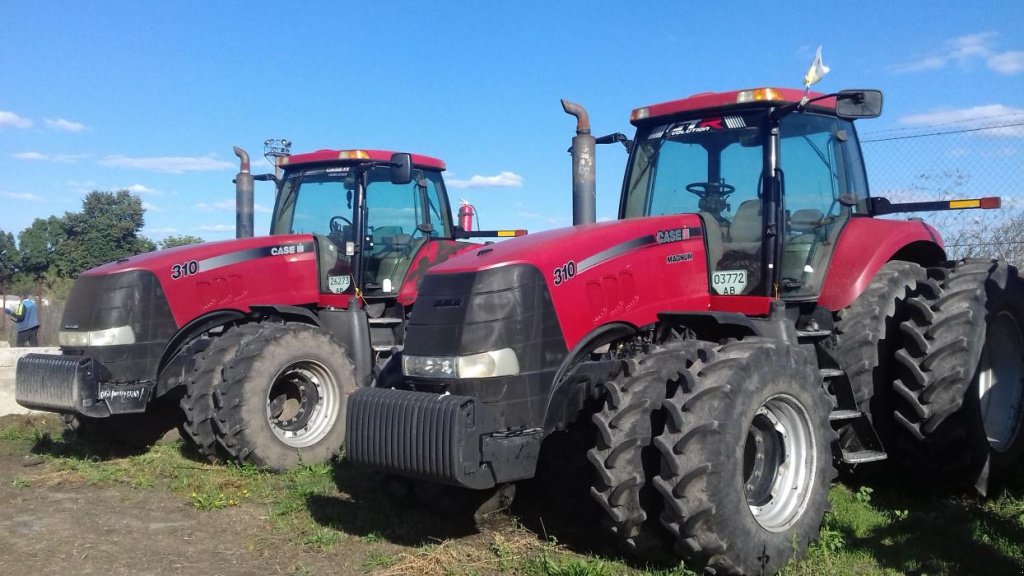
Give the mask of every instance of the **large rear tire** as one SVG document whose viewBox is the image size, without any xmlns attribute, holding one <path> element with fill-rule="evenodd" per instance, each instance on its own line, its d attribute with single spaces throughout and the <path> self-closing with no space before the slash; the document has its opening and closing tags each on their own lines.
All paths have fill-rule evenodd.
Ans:
<svg viewBox="0 0 1024 576">
<path fill-rule="evenodd" d="M 251 462 L 266 469 L 284 471 L 300 466 L 321 463 L 340 453 L 344 440 L 347 399 L 356 389 L 354 370 L 344 347 L 321 329 L 303 324 L 264 324 L 258 334 L 240 346 L 235 356 L 225 368 L 223 384 L 214 389 L 218 441 L 231 457 L 241 462 Z"/>
<path fill-rule="evenodd" d="M 852 304 L 838 313 L 836 325 L 839 364 L 848 376 L 857 407 L 868 416 L 882 440 L 888 446 L 892 436 L 893 412 L 892 384 L 896 376 L 895 354 L 900 344 L 900 324 L 907 318 L 906 301 L 917 294 L 917 284 L 926 279 L 926 270 L 918 264 L 902 261 L 890 261 L 881 268 L 869 285 Z"/>
<path fill-rule="evenodd" d="M 214 422 L 216 413 L 213 400 L 214 389 L 224 381 L 223 371 L 226 365 L 234 356 L 239 347 L 257 334 L 259 330 L 259 324 L 245 324 L 237 326 L 228 327 L 220 334 L 210 336 L 209 345 L 203 350 L 195 354 L 192 368 L 185 382 L 186 391 L 181 401 L 181 407 L 184 413 L 184 421 L 181 428 L 184 438 L 191 443 L 202 457 L 211 462 L 219 461 L 222 455 L 218 447 Z"/>
<path fill-rule="evenodd" d="M 620 372 L 615 379 L 603 384 L 604 395 L 600 410 L 591 416 L 597 432 L 595 446 L 588 451 L 587 457 L 595 471 L 591 494 L 605 512 L 610 530 L 627 551 L 645 561 L 664 562 L 672 541 L 657 521 L 657 512 L 661 507 L 660 499 L 650 482 L 657 470 L 658 456 L 651 442 L 664 417 L 656 413 L 661 410 L 667 387 L 677 379 L 691 376 L 687 369 L 711 343 L 688 341 L 671 343 L 668 347 L 653 346 L 650 351 L 622 360 Z"/>
<path fill-rule="evenodd" d="M 668 416 L 664 432 L 653 441 L 662 456 L 661 471 L 653 481 L 664 500 L 663 525 L 675 536 L 676 551 L 695 571 L 716 574 L 774 574 L 805 553 L 810 542 L 816 539 L 827 507 L 829 485 L 836 473 L 832 465 L 832 444 L 836 436 L 829 425 L 830 399 L 823 389 L 813 352 L 774 340 L 751 338 L 718 346 L 706 361 L 697 362 L 690 370 L 693 375 L 672 389 L 665 403 Z"/>
<path fill-rule="evenodd" d="M 1024 286 L 1015 267 L 991 260 L 972 259 L 958 262 L 951 268 L 930 268 L 930 288 L 911 300 L 911 318 L 901 326 L 906 336 L 904 348 L 897 352 L 901 376 L 893 385 L 901 401 L 894 414 L 904 433 L 903 441 L 912 450 L 914 467 L 923 474 L 940 477 L 959 487 L 972 486 L 983 495 L 988 492 L 990 475 L 1014 466 L 1024 451 L 1024 348 Z"/>
</svg>

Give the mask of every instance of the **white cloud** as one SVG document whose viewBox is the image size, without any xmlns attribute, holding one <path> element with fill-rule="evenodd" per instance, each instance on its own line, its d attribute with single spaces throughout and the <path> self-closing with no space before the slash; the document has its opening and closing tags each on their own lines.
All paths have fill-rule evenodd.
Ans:
<svg viewBox="0 0 1024 576">
<path fill-rule="evenodd" d="M 1007 75 L 1011 75 L 1021 73 L 1024 69 L 1024 51 L 1007 51 L 993 56 L 988 59 L 986 63 L 990 69 L 1000 74 Z"/>
<path fill-rule="evenodd" d="M 190 172 L 229 170 L 234 167 L 233 163 L 217 159 L 215 155 L 187 157 L 131 157 L 120 155 L 108 155 L 97 162 L 103 166 L 134 169 L 157 172 L 178 174 Z"/>
<path fill-rule="evenodd" d="M 164 194 L 161 191 L 154 189 L 148 187 L 140 184 L 133 184 L 133 185 L 122 188 L 137 195 L 153 195 L 160 196 Z"/>
<path fill-rule="evenodd" d="M 490 176 L 474 175 L 468 179 L 464 180 L 458 179 L 450 179 L 445 182 L 449 188 L 503 188 L 512 187 L 517 188 L 522 187 L 523 181 L 522 176 L 509 171 L 503 171 L 494 176 Z"/>
<path fill-rule="evenodd" d="M 143 202 L 142 205 L 143 209 L 154 212 L 163 212 L 164 210 L 163 208 L 148 202 Z"/>
<path fill-rule="evenodd" d="M 42 202 L 45 200 L 43 198 L 34 194 L 28 193 L 19 193 L 0 191 L 0 196 L 11 199 L 16 200 L 35 202 Z"/>
<path fill-rule="evenodd" d="M 33 124 L 31 120 L 22 117 L 13 112 L 0 110 L 0 128 L 10 126 L 8 127 L 21 128 L 29 128 L 33 126 Z"/>
<path fill-rule="evenodd" d="M 44 122 L 52 129 L 67 132 L 77 133 L 85 130 L 85 126 L 80 123 L 71 121 L 61 118 L 51 119 L 45 117 Z"/>
<path fill-rule="evenodd" d="M 906 116 L 899 119 L 899 123 L 910 126 L 931 126 L 943 124 L 976 122 L 979 128 L 989 125 L 998 126 L 1002 124 L 1020 124 L 1024 118 L 1024 108 L 1015 108 L 999 104 L 993 104 L 961 109 L 949 109 Z M 1015 138 L 1024 137 L 1024 126 L 1018 125 L 981 130 L 976 133 L 983 136 Z"/>
<path fill-rule="evenodd" d="M 235 232 L 235 225 L 218 224 L 216 225 L 204 225 L 194 228 L 194 230 L 208 232 Z"/>
<path fill-rule="evenodd" d="M 66 163 L 75 163 L 90 156 L 87 154 L 48 154 L 32 151 L 12 154 L 14 158 L 31 161 L 40 161 Z"/>
<path fill-rule="evenodd" d="M 1001 52 L 996 50 L 998 33 L 990 31 L 962 36 L 945 41 L 942 48 L 914 59 L 888 67 L 890 72 L 898 74 L 937 70 L 945 68 L 949 64 L 954 63 L 963 68 L 969 68 L 978 62 L 983 62 L 991 70 L 999 74 L 1010 75 L 1024 72 L 1024 52 L 1015 50 Z"/>
</svg>

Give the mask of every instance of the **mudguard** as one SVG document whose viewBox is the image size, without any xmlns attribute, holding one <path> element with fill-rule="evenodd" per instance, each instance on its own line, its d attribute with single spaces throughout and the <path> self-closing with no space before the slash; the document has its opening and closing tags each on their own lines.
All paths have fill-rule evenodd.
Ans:
<svg viewBox="0 0 1024 576">
<path fill-rule="evenodd" d="M 868 286 L 877 272 L 888 261 L 894 259 L 904 259 L 917 262 L 926 266 L 940 262 L 945 259 L 944 245 L 939 233 L 931 226 L 919 220 L 903 221 L 856 217 L 847 224 L 839 238 L 824 281 L 819 299 L 819 304 L 834 312 L 849 306 Z"/>
</svg>

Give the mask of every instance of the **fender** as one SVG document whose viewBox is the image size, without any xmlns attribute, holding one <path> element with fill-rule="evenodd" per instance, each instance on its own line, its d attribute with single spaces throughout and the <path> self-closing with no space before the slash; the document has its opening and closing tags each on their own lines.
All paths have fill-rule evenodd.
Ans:
<svg viewBox="0 0 1024 576">
<path fill-rule="evenodd" d="M 592 351 L 606 344 L 636 335 L 639 331 L 637 327 L 626 323 L 614 323 L 602 326 L 591 332 L 569 352 L 553 378 L 545 410 L 544 433 L 548 434 L 575 420 L 577 413 L 583 408 L 586 401 L 586 392 L 583 388 L 588 380 L 582 380 L 576 376 L 612 375 L 619 364 L 617 360 L 606 366 L 604 362 L 588 363 L 581 364 L 580 360 Z M 579 371 L 575 370 L 580 367 L 584 368 Z"/>
<path fill-rule="evenodd" d="M 939 234 L 932 226 L 920 221 L 903 221 L 855 217 L 846 226 L 839 238 L 824 281 L 818 303 L 834 313 L 853 303 L 868 286 L 880 268 L 887 262 L 895 258 L 908 259 L 925 266 L 932 265 L 945 260 L 944 244 Z"/>
</svg>

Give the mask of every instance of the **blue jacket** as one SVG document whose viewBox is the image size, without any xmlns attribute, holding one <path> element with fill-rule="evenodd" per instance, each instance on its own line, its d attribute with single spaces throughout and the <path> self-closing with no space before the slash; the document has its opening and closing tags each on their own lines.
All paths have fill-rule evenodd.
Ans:
<svg viewBox="0 0 1024 576">
<path fill-rule="evenodd" d="M 37 308 L 33 300 L 29 299 L 25 299 L 20 302 L 13 314 L 15 321 L 17 331 L 20 332 L 38 327 L 39 325 Z"/>
</svg>

